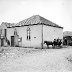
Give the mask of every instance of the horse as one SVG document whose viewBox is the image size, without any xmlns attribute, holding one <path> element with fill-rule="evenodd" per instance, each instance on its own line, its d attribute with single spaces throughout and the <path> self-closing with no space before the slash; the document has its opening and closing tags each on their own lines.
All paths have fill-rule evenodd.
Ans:
<svg viewBox="0 0 72 72">
<path fill-rule="evenodd" d="M 53 42 L 51 41 L 44 41 L 44 44 L 48 45 L 47 46 L 48 48 L 50 44 L 51 45 L 53 46 Z"/>
</svg>

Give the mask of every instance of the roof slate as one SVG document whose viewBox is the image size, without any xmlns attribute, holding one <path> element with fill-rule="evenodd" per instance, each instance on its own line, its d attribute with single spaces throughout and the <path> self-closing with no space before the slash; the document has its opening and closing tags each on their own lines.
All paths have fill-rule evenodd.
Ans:
<svg viewBox="0 0 72 72">
<path fill-rule="evenodd" d="M 65 31 L 63 34 L 64 38 L 66 36 L 72 36 L 72 31 Z"/>
<path fill-rule="evenodd" d="M 5 25 L 7 27 L 14 27 L 15 25 L 15 23 L 11 23 L 4 22 L 3 21 L 1 25 Z"/>
<path fill-rule="evenodd" d="M 50 21 L 39 15 L 33 15 L 33 16 L 24 20 L 19 22 L 19 23 L 16 24 L 16 26 L 20 26 L 29 25 L 41 24 L 45 24 L 51 26 L 60 28 L 64 28 Z"/>
<path fill-rule="evenodd" d="M 42 24 L 55 27 L 62 28 L 64 28 L 54 23 L 49 20 L 48 20 L 43 17 L 39 15 L 33 15 L 33 16 L 21 21 L 17 23 L 12 23 L 2 22 L 1 26 L 2 25 L 4 25 L 9 28 L 17 26 L 22 27 L 20 26 L 31 25 L 35 25 Z"/>
</svg>

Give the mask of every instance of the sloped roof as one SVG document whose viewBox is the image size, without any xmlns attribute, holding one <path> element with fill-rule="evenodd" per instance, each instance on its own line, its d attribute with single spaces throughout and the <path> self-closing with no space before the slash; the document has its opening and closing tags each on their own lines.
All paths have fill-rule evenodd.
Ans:
<svg viewBox="0 0 72 72">
<path fill-rule="evenodd" d="M 72 31 L 65 31 L 63 34 L 64 38 L 66 36 L 72 36 Z"/>
<path fill-rule="evenodd" d="M 15 23 L 11 23 L 4 22 L 3 21 L 1 25 L 5 25 L 7 27 L 11 27 L 15 26 Z"/>
<path fill-rule="evenodd" d="M 22 21 L 20 21 L 20 22 L 16 24 L 16 26 L 20 26 L 29 25 L 41 24 L 45 24 L 51 26 L 60 28 L 64 28 L 60 26 L 44 18 L 39 15 L 33 15 L 33 16 Z"/>
</svg>

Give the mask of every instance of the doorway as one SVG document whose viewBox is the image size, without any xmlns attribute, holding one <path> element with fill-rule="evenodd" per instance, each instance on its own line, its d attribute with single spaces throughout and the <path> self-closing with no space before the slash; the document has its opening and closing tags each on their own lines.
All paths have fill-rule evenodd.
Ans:
<svg viewBox="0 0 72 72">
<path fill-rule="evenodd" d="M 14 36 L 11 36 L 11 46 L 14 47 Z"/>
</svg>

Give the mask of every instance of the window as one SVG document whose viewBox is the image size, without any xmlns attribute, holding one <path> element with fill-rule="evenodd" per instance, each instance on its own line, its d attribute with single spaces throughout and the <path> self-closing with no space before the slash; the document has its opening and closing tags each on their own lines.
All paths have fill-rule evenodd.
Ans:
<svg viewBox="0 0 72 72">
<path fill-rule="evenodd" d="M 27 40 L 30 40 L 31 39 L 30 32 L 31 31 L 29 27 L 27 29 Z"/>
</svg>

